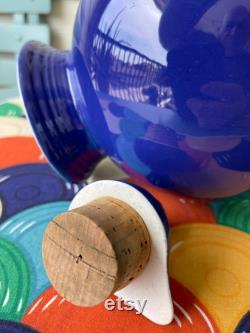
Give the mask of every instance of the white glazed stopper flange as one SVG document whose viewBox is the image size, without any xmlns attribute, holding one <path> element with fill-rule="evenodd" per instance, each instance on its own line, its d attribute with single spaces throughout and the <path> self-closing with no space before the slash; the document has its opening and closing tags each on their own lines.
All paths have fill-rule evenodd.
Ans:
<svg viewBox="0 0 250 333">
<path fill-rule="evenodd" d="M 56 217 L 49 225 L 45 233 L 43 244 L 43 259 L 47 273 L 55 289 L 67 300 L 79 306 L 92 306 L 100 303 L 114 293 L 126 303 L 131 304 L 136 310 L 141 311 L 140 304 L 145 304 L 142 314 L 151 321 L 161 325 L 168 325 L 173 320 L 173 307 L 169 285 L 167 264 L 168 244 L 168 228 L 167 223 L 159 209 L 160 205 L 155 205 L 155 199 L 132 185 L 118 181 L 106 180 L 93 183 L 83 188 L 72 201 L 68 212 Z"/>
</svg>

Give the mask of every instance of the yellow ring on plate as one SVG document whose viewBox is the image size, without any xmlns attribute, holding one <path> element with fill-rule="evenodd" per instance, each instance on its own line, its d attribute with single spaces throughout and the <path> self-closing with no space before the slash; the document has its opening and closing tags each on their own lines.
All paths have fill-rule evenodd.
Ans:
<svg viewBox="0 0 250 333">
<path fill-rule="evenodd" d="M 232 333 L 240 320 L 250 308 L 250 235 L 244 233 L 224 226 L 203 224 L 190 224 L 176 227 L 172 229 L 170 249 L 170 275 L 193 293 L 204 305 L 215 320 L 223 333 Z"/>
</svg>

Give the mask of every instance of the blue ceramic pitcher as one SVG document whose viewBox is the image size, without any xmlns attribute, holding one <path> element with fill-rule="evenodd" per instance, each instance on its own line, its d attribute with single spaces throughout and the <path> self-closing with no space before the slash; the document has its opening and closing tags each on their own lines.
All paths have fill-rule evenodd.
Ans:
<svg viewBox="0 0 250 333">
<path fill-rule="evenodd" d="M 32 41 L 24 46 L 19 55 L 19 83 L 27 113 L 38 141 L 49 161 L 62 175 L 74 182 L 80 181 L 87 177 L 101 158 L 107 155 L 128 174 L 159 186 L 178 190 L 199 197 L 217 197 L 235 194 L 249 189 L 250 181 L 250 0 L 81 0 L 75 23 L 72 51 L 62 52 Z"/>
</svg>

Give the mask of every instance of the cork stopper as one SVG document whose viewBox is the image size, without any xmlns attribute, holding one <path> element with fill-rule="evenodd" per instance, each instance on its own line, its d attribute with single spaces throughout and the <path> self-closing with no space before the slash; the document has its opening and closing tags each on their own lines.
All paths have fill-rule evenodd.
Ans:
<svg viewBox="0 0 250 333">
<path fill-rule="evenodd" d="M 109 197 L 103 197 L 84 206 L 59 215 L 49 224 L 44 236 L 43 245 L 43 259 L 46 271 L 51 282 L 60 295 L 70 302 L 76 305 L 89 307 L 101 303 L 116 291 L 125 287 L 144 270 L 150 256 L 150 237 L 147 228 L 139 214 L 131 207 L 122 201 Z"/>
</svg>

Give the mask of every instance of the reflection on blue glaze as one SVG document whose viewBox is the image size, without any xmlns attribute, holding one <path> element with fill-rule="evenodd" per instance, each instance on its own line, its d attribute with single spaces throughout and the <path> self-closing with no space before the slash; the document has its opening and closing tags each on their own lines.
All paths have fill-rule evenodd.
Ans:
<svg viewBox="0 0 250 333">
<path fill-rule="evenodd" d="M 6 238 L 11 241 L 22 250 L 28 261 L 31 266 L 31 290 L 29 300 L 30 305 L 50 284 L 46 273 L 44 269 L 42 258 L 42 241 L 45 230 L 49 222 L 56 216 L 68 210 L 69 202 L 56 202 L 42 205 L 23 211 L 2 223 L 0 227 L 0 236 Z"/>
<path fill-rule="evenodd" d="M 81 0 L 75 24 L 72 51 L 62 53 L 34 43 L 27 44 L 19 55 L 20 85 L 27 112 L 39 141 L 50 161 L 64 175 L 75 181 L 85 177 L 104 154 L 108 155 L 125 170 L 138 176 L 143 175 L 154 184 L 164 187 L 169 186 L 196 196 L 224 196 L 236 194 L 249 189 L 250 113 L 250 1 L 242 0 Z"/>
</svg>

